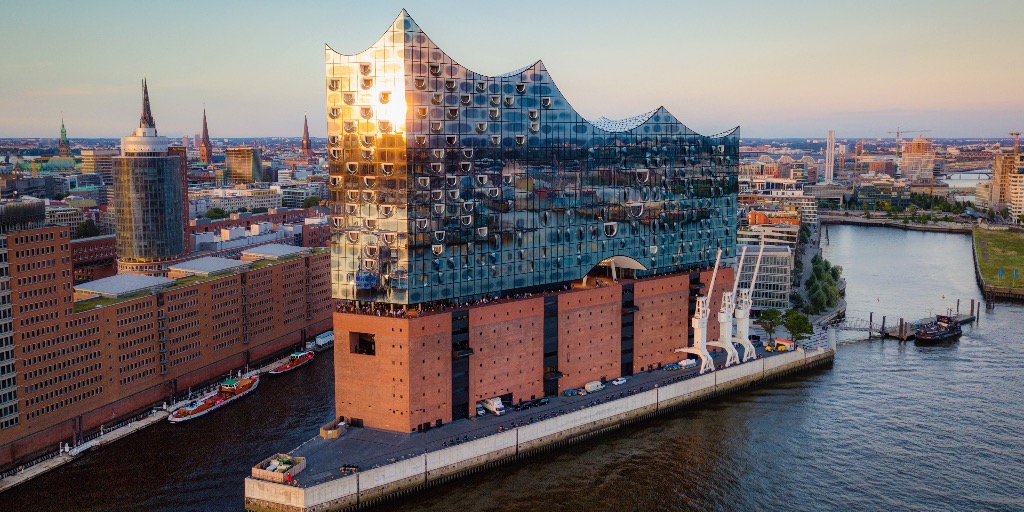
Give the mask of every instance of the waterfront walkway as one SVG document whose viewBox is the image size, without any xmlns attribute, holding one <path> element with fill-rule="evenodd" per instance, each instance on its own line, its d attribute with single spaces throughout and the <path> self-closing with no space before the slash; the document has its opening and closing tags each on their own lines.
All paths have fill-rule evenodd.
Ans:
<svg viewBox="0 0 1024 512">
<path fill-rule="evenodd" d="M 306 468 L 294 478 L 297 486 L 309 487 L 342 477 L 342 466 L 357 468 L 364 471 L 498 433 L 504 431 L 628 396 L 634 393 L 697 377 L 699 371 L 695 368 L 690 370 L 640 372 L 629 378 L 625 384 L 618 386 L 607 383 L 605 389 L 585 396 L 551 396 L 548 404 L 519 411 L 509 407 L 503 416 L 488 415 L 458 420 L 424 432 L 407 434 L 370 428 L 347 428 L 340 438 L 331 440 L 315 437 L 291 451 L 289 455 L 306 458 Z M 716 367 L 725 363 L 726 357 L 724 350 L 713 354 Z M 771 357 L 774 353 L 767 353 L 760 349 L 756 349 L 760 357 Z M 739 347 L 741 358 L 743 350 Z"/>
</svg>

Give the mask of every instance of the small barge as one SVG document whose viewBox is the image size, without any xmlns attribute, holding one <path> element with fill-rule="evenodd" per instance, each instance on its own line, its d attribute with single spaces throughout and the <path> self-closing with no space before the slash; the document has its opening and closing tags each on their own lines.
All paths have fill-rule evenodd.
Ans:
<svg viewBox="0 0 1024 512">
<path fill-rule="evenodd" d="M 229 378 L 220 384 L 216 393 L 201 400 L 193 401 L 172 411 L 168 418 L 171 423 L 178 423 L 197 418 L 222 407 L 252 392 L 259 384 L 259 375 L 253 375 L 248 377 L 236 378 Z"/>
<path fill-rule="evenodd" d="M 924 325 L 917 329 L 915 333 L 915 342 L 921 344 L 928 344 L 950 342 L 960 337 L 962 333 L 960 322 L 948 315 L 937 315 L 935 321 Z"/>
<path fill-rule="evenodd" d="M 297 352 L 293 353 L 287 362 L 267 372 L 271 375 L 279 375 L 293 370 L 309 363 L 313 360 L 315 354 L 313 350 L 309 350 L 304 352 Z"/>
</svg>

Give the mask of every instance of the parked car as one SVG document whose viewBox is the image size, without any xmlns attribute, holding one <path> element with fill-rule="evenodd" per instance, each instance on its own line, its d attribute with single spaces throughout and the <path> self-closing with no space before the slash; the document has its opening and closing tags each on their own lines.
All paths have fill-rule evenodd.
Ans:
<svg viewBox="0 0 1024 512">
<path fill-rule="evenodd" d="M 545 397 L 538 400 L 538 405 L 545 405 L 549 403 L 550 401 L 550 399 L 546 397 Z"/>
<path fill-rule="evenodd" d="M 617 378 L 612 381 L 612 385 L 617 385 L 615 386 L 621 385 L 626 383 L 627 379 L 624 377 L 621 377 Z"/>
</svg>

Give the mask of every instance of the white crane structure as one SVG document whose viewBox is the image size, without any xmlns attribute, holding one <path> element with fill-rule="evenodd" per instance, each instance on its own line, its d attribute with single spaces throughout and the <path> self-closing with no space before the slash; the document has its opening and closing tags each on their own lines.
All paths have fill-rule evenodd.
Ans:
<svg viewBox="0 0 1024 512">
<path fill-rule="evenodd" d="M 752 305 L 752 291 L 755 289 L 756 281 L 759 271 L 759 267 L 762 260 L 764 246 L 761 245 L 751 278 L 749 288 L 739 289 L 736 298 L 735 316 L 736 320 L 736 341 L 744 348 L 743 363 L 756 357 L 755 350 L 749 339 L 750 321 L 750 312 Z M 742 272 L 743 265 L 741 257 L 737 279 L 737 287 L 739 280 L 739 276 Z"/>
<path fill-rule="evenodd" d="M 733 317 L 736 306 L 736 294 L 742 269 L 743 261 L 747 247 L 743 246 L 739 262 L 738 269 L 735 275 L 734 286 L 733 290 L 724 292 L 722 296 L 722 302 L 720 310 L 718 313 L 718 319 L 720 326 L 720 333 L 718 341 L 708 341 L 707 345 L 723 348 L 727 355 L 725 365 L 726 367 L 740 363 L 738 352 L 733 343 Z"/>
<path fill-rule="evenodd" d="M 714 361 L 707 349 L 707 327 L 710 314 L 709 302 L 712 295 L 722 252 L 719 248 L 716 258 L 715 265 L 707 295 L 702 296 L 697 298 L 695 312 L 691 324 L 694 330 L 694 347 L 675 348 L 675 352 L 696 354 L 701 360 L 699 373 L 703 374 L 707 371 L 714 371 Z"/>
</svg>

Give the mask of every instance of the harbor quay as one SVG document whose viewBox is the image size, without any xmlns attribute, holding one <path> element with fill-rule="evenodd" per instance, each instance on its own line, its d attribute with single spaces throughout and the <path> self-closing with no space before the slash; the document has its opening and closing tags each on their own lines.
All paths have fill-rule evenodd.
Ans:
<svg viewBox="0 0 1024 512">
<path fill-rule="evenodd" d="M 828 365 L 834 360 L 834 349 L 825 347 L 777 353 L 759 351 L 760 358 L 702 375 L 692 371 L 670 372 L 659 370 L 637 374 L 620 386 L 610 386 L 587 396 L 551 397 L 549 403 L 527 410 L 509 413 L 501 417 L 489 416 L 464 420 L 419 434 L 402 434 L 367 428 L 349 428 L 336 439 L 315 438 L 289 453 L 289 457 L 304 469 L 285 482 L 275 482 L 254 477 L 245 479 L 245 508 L 255 512 L 299 512 L 356 510 L 505 463 L 582 440 L 719 396 L 761 385 L 774 379 Z M 259 464 L 252 473 L 262 474 Z M 724 351 L 717 359 L 725 360 Z"/>
</svg>

